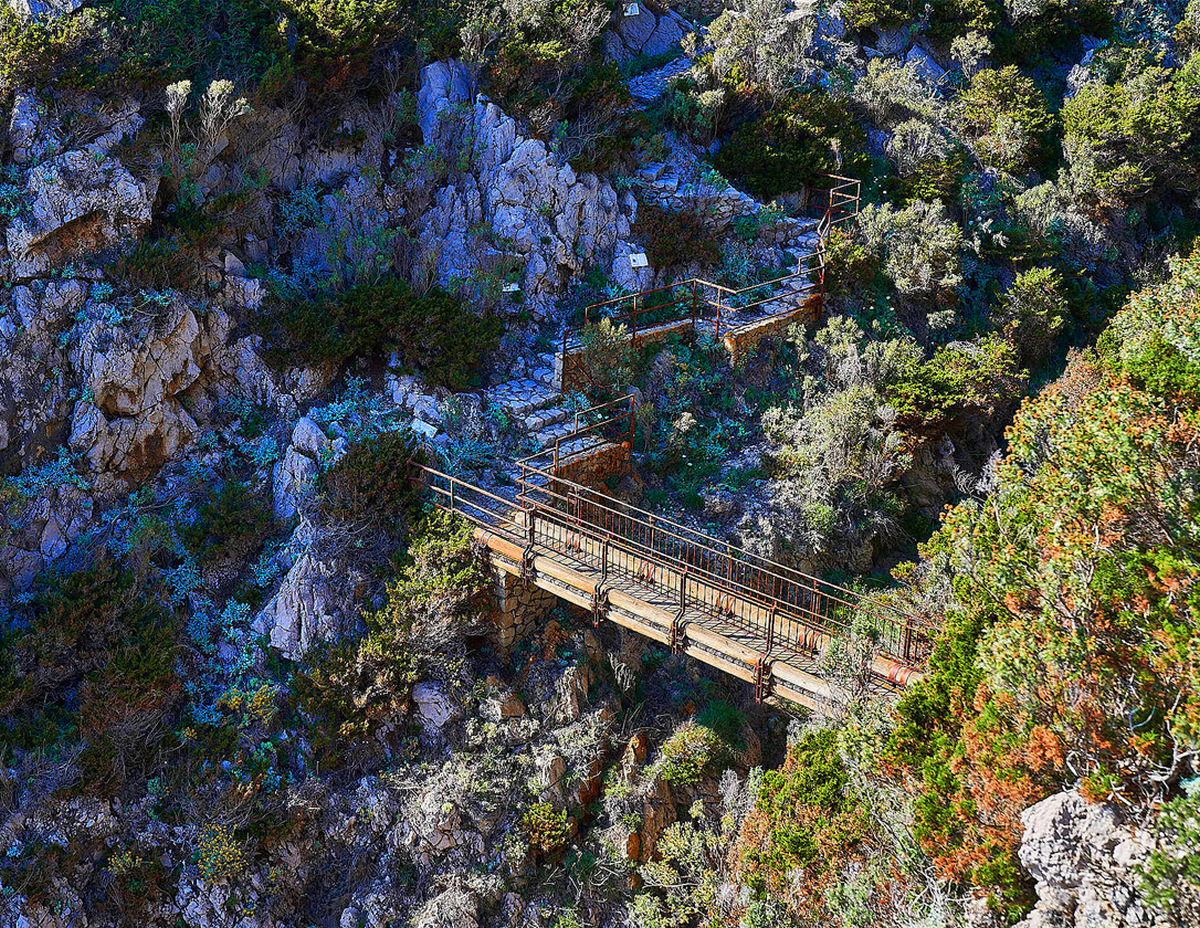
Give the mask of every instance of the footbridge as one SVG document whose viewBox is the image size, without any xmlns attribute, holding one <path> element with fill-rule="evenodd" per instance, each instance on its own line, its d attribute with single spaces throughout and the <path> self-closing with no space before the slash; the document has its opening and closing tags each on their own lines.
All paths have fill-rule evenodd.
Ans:
<svg viewBox="0 0 1200 928">
<path fill-rule="evenodd" d="M 597 624 L 607 620 L 753 684 L 758 700 L 784 701 L 819 709 L 840 695 L 825 669 L 830 651 L 851 637 L 865 654 L 862 677 L 876 693 L 893 695 L 920 678 L 929 643 L 921 625 L 881 603 L 703 533 L 680 522 L 640 509 L 597 489 L 606 473 L 628 464 L 635 426 L 634 397 L 626 396 L 577 412 L 552 416 L 546 429 L 538 411 L 575 385 L 593 380 L 582 359 L 585 328 L 605 317 L 623 326 L 634 344 L 671 335 L 707 331 L 726 344 L 735 360 L 740 349 L 808 313 L 818 313 L 824 293 L 827 239 L 833 227 L 856 218 L 861 198 L 859 180 L 832 176 L 832 187 L 818 194 L 811 249 L 798 255 L 796 269 L 775 279 L 736 290 L 698 278 L 588 306 L 582 327 L 565 330 L 550 384 L 508 385 L 502 403 L 526 395 L 539 452 L 507 465 L 505 486 L 476 484 L 446 470 L 417 464 L 420 477 L 436 505 L 472 522 L 496 569 L 516 582 L 590 612 Z"/>
<path fill-rule="evenodd" d="M 752 684 L 758 700 L 781 700 L 819 709 L 839 695 L 823 669 L 829 650 L 851 635 L 867 654 L 861 675 L 873 692 L 893 696 L 920 677 L 929 642 L 919 623 L 857 593 L 720 540 L 681 523 L 631 505 L 600 490 L 562 476 L 598 448 L 617 448 L 628 458 L 628 430 L 633 430 L 633 405 L 624 397 L 598 408 L 609 413 L 561 437 L 554 445 L 511 465 L 512 486 L 487 488 L 431 466 L 415 465 L 435 505 L 473 522 L 478 539 L 489 549 L 493 568 L 590 613 L 596 623 L 610 621 Z M 606 432 L 617 435 L 590 445 L 584 439 Z"/>
</svg>

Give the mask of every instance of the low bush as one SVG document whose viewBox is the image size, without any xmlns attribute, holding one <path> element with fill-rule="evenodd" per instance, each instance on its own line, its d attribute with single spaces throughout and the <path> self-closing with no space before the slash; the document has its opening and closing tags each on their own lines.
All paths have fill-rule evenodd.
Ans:
<svg viewBox="0 0 1200 928">
<path fill-rule="evenodd" d="M 984 162 L 1011 173 L 1017 173 L 1040 165 L 1048 149 L 1049 135 L 1055 124 L 1044 97 L 1032 80 L 1021 74 L 1014 65 L 1000 69 L 988 69 L 978 72 L 958 100 L 959 121 L 968 137 L 973 139 L 975 151 Z"/>
<path fill-rule="evenodd" d="M 859 226 L 868 248 L 881 259 L 884 271 L 901 293 L 911 296 L 931 296 L 952 290 L 961 283 L 961 262 L 962 232 L 941 202 L 915 201 L 902 209 L 897 209 L 889 203 L 882 206 L 869 205 L 860 213 Z"/>
<path fill-rule="evenodd" d="M 88 789 L 112 791 L 149 760 L 167 732 L 165 719 L 178 700 L 182 686 L 175 669 L 181 637 L 178 622 L 149 597 L 131 576 L 106 559 L 91 568 L 48 580 L 35 596 L 28 626 L 10 632 L 0 655 L 0 754 L 8 748 L 49 748 L 62 741 L 82 740 L 84 751 L 80 759 Z"/>
<path fill-rule="evenodd" d="M 244 849 L 231 828 L 225 825 L 214 824 L 206 826 L 201 832 L 196 852 L 198 868 L 202 877 L 209 883 L 234 880 L 246 870 L 247 862 Z"/>
<path fill-rule="evenodd" d="M 885 400 L 895 409 L 897 425 L 926 429 L 945 424 L 956 416 L 967 413 L 990 414 L 1000 405 L 1018 396 L 1021 376 L 1014 347 L 1001 336 L 990 336 L 969 347 L 943 347 L 930 360 L 910 368 L 908 372 L 884 391 Z"/>
<path fill-rule="evenodd" d="M 312 300 L 289 301 L 277 310 L 267 322 L 273 357 L 278 361 L 331 362 L 340 365 L 350 358 L 395 345 L 404 366 L 423 375 L 428 383 L 460 392 L 478 383 L 483 358 L 498 345 L 504 325 L 493 315 L 476 316 L 464 307 L 456 297 L 436 288 L 423 297 L 415 297 L 405 282 L 395 278 L 351 288 L 343 293 Z"/>
<path fill-rule="evenodd" d="M 565 811 L 555 811 L 549 803 L 542 802 L 534 805 L 528 809 L 522 818 L 522 827 L 531 847 L 537 852 L 544 855 L 552 853 L 565 845 L 569 835 L 567 815 Z"/>
<path fill-rule="evenodd" d="M 1072 180 L 1079 196 L 1106 206 L 1123 206 L 1166 190 L 1191 191 L 1200 190 L 1200 139 L 1196 128 L 1200 111 L 1200 53 L 1195 53 L 1176 71 L 1158 67 L 1148 68 L 1127 80 L 1111 84 L 1100 81 L 1088 82 L 1063 106 L 1064 146 Z"/>
<path fill-rule="evenodd" d="M 418 452 L 415 440 L 409 431 L 391 431 L 357 442 L 336 464 L 320 473 L 317 483 L 322 514 L 334 521 L 351 523 L 368 522 L 378 527 L 402 531 L 415 512 L 418 488 L 413 467 Z"/>
<path fill-rule="evenodd" d="M 445 651 L 455 649 L 465 626 L 476 624 L 489 614 L 490 579 L 474 544 L 471 524 L 449 513 L 437 510 L 414 528 L 406 562 L 388 588 L 383 608 L 364 616 L 368 631 L 362 639 L 323 644 L 311 650 L 294 681 L 295 705 L 312 723 L 308 728 L 320 766 L 370 769 L 389 759 L 378 735 L 381 730 L 395 731 L 403 718 L 411 685 L 440 666 Z"/>
<path fill-rule="evenodd" d="M 357 354 L 380 349 L 393 335 L 412 297 L 409 287 L 402 280 L 392 279 L 377 284 L 354 287 L 342 294 L 318 299 L 289 301 L 273 313 L 269 320 L 269 336 L 275 358 L 280 361 L 329 362 L 340 364 Z"/>
<path fill-rule="evenodd" d="M 736 130 L 718 152 L 714 165 L 757 198 L 768 199 L 806 187 L 828 186 L 821 176 L 828 173 L 853 174 L 866 169 L 865 138 L 855 122 L 847 104 L 822 92 L 806 92 L 797 94 L 765 115 Z M 835 152 L 841 152 L 841 162 Z"/>
<path fill-rule="evenodd" d="M 833 860 L 844 858 L 866 834 L 868 823 L 865 810 L 850 793 L 850 776 L 838 754 L 836 731 L 810 732 L 790 747 L 783 769 L 764 772 L 755 807 L 743 831 L 743 837 L 762 836 L 743 845 L 742 866 L 752 871 L 751 886 L 759 893 L 788 893 L 791 872 L 800 867 L 819 874 Z"/>
<path fill-rule="evenodd" d="M 1061 274 L 1053 268 L 1033 268 L 1018 275 L 1009 289 L 1004 295 L 997 321 L 1003 326 L 1006 337 L 1018 348 L 1022 363 L 1029 369 L 1036 369 L 1048 361 L 1068 311 L 1067 298 Z"/>
<path fill-rule="evenodd" d="M 268 506 L 262 501 L 243 483 L 230 479 L 216 488 L 198 505 L 196 518 L 183 531 L 184 541 L 202 562 L 210 563 L 235 559 L 246 555 L 264 539 L 272 523 L 272 515 Z"/>
<path fill-rule="evenodd" d="M 696 786 L 706 774 L 713 773 L 718 763 L 730 756 L 728 748 L 715 731 L 705 725 L 694 722 L 685 722 L 663 743 L 657 763 L 658 772 L 662 779 L 674 785 L 683 786 Z"/>
<path fill-rule="evenodd" d="M 1172 279 L 1136 294 L 1112 322 L 1100 349 L 1102 365 L 1064 382 L 1024 405 L 1007 433 L 1008 447 L 986 504 L 967 501 L 946 512 L 917 569 L 902 571 L 917 607 L 942 618 L 927 675 L 901 698 L 889 753 L 915 794 L 915 833 L 944 878 L 985 888 L 992 908 L 1011 921 L 1026 912 L 1035 895 L 1017 860 L 1024 809 L 1075 782 L 1089 798 L 1152 810 L 1162 799 L 1155 772 L 1172 768 L 1175 758 L 1200 744 L 1200 681 L 1195 668 L 1199 523 L 1194 505 L 1196 420 L 1193 401 L 1166 388 L 1158 397 L 1142 391 L 1137 375 L 1139 360 L 1167 343 L 1184 356 L 1194 355 L 1198 342 L 1194 320 L 1200 307 L 1200 255 L 1175 263 Z"/>
<path fill-rule="evenodd" d="M 660 271 L 686 264 L 695 263 L 705 266 L 715 264 L 721 257 L 720 241 L 714 231 L 695 212 L 667 210 L 648 204 L 639 203 L 636 222 L 633 231 L 638 240 L 645 242 L 647 256 L 653 269 Z"/>
<path fill-rule="evenodd" d="M 873 283 L 879 272 L 879 263 L 874 254 L 861 244 L 853 234 L 840 227 L 834 227 L 830 231 L 826 244 L 825 282 L 827 293 L 834 295 L 843 295 L 853 293 Z"/>
<path fill-rule="evenodd" d="M 200 0 L 102 0 L 84 12 L 45 23 L 27 23 L 6 7 L 0 10 L 0 79 L 41 82 L 64 79 L 75 87 L 150 84 L 157 86 L 187 78 L 205 83 L 219 77 L 233 80 L 244 88 L 274 91 L 298 74 L 320 89 L 340 87 L 351 77 L 363 73 L 372 53 L 401 35 L 420 36 L 436 50 L 457 51 L 461 15 L 460 5 L 398 0 L 356 0 L 334 4 L 311 0 L 233 0 L 218 5 Z"/>
<path fill-rule="evenodd" d="M 421 373 L 428 384 L 445 387 L 453 392 L 462 392 L 478 385 L 482 378 L 484 359 L 498 346 L 504 326 L 498 317 L 491 315 L 477 316 L 463 306 L 460 300 L 443 290 L 433 289 L 425 296 L 408 303 L 399 321 L 394 340 L 404 365 Z"/>
</svg>

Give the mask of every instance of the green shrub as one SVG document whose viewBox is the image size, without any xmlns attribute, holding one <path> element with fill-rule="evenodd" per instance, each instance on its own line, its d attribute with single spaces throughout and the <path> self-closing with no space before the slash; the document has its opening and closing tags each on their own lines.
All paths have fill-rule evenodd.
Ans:
<svg viewBox="0 0 1200 928">
<path fill-rule="evenodd" d="M 824 869 L 831 853 L 844 854 L 867 833 L 866 813 L 849 792 L 850 777 L 837 751 L 837 732 L 826 730 L 806 734 L 790 748 L 783 770 L 765 771 L 756 802 L 756 813 L 764 819 L 769 834 L 768 847 L 751 853 L 761 869 L 755 882 L 760 890 L 771 889 L 785 881 L 788 873 L 798 867 L 808 867 L 818 871 Z"/>
<path fill-rule="evenodd" d="M 707 774 L 713 772 L 717 764 L 728 757 L 728 749 L 719 736 L 710 728 L 695 722 L 686 722 L 678 728 L 662 746 L 657 764 L 658 772 L 662 779 L 672 784 L 682 786 L 695 786 Z"/>
<path fill-rule="evenodd" d="M 483 358 L 497 347 L 504 325 L 493 315 L 476 316 L 464 308 L 460 300 L 436 288 L 423 297 L 415 297 L 405 282 L 394 278 L 374 284 L 357 285 L 340 294 L 309 301 L 292 301 L 279 308 L 267 323 L 275 361 L 331 362 L 340 365 L 352 357 L 395 346 L 405 368 L 422 373 L 428 383 L 459 392 L 478 384 Z"/>
<path fill-rule="evenodd" d="M 1156 67 L 1148 68 L 1127 81 L 1111 85 L 1097 80 L 1086 84 L 1063 106 L 1064 148 L 1069 163 L 1072 182 L 1079 195 L 1108 206 L 1121 206 L 1163 190 L 1195 191 L 1200 188 L 1200 140 L 1196 128 L 1200 115 L 1200 54 L 1195 54 L 1177 71 Z"/>
<path fill-rule="evenodd" d="M 634 374 L 634 354 L 628 327 L 623 324 L 613 324 L 609 318 L 602 318 L 599 322 L 588 325 L 581 332 L 582 349 L 577 362 L 582 365 L 587 380 L 601 389 L 616 392 L 625 390 L 632 382 Z"/>
<path fill-rule="evenodd" d="M 542 854 L 550 854 L 564 846 L 569 836 L 567 815 L 565 811 L 555 811 L 549 803 L 542 802 L 534 805 L 528 809 L 522 818 L 522 827 L 532 848 Z"/>
<path fill-rule="evenodd" d="M 715 166 L 759 199 L 768 199 L 806 187 L 828 186 L 820 175 L 831 173 L 853 173 L 866 170 L 865 139 L 855 122 L 846 103 L 823 92 L 798 93 L 765 115 L 735 131 L 716 155 Z M 834 148 L 842 153 L 843 161 L 839 164 Z"/>
<path fill-rule="evenodd" d="M 181 635 L 177 621 L 138 587 L 132 576 L 105 559 L 97 566 L 48 581 L 36 594 L 28 629 L 12 632 L 0 653 L 0 754 L 7 748 L 47 748 L 64 739 L 82 738 L 85 750 L 81 758 L 86 789 L 114 790 L 125 777 L 133 774 L 135 764 L 148 758 L 166 733 L 164 720 L 179 698 L 181 686 L 175 669 Z"/>
<path fill-rule="evenodd" d="M 1039 165 L 1048 149 L 1048 138 L 1054 124 L 1044 97 L 1032 80 L 1022 75 L 1014 65 L 999 69 L 986 69 L 977 73 L 966 90 L 961 93 L 958 100 L 959 120 L 966 135 L 973 140 L 975 151 L 983 161 L 1011 173 L 1017 173 Z"/>
<path fill-rule="evenodd" d="M 492 315 L 477 316 L 463 306 L 459 299 L 440 289 L 433 289 L 425 296 L 407 303 L 394 335 L 394 341 L 405 367 L 419 371 L 429 385 L 445 387 L 453 392 L 462 392 L 478 385 L 481 380 L 484 360 L 499 344 L 504 327 L 500 319 Z"/>
<path fill-rule="evenodd" d="M 874 255 L 857 240 L 853 234 L 840 227 L 834 227 L 830 231 L 826 244 L 825 286 L 829 294 L 842 295 L 854 292 L 874 281 L 879 272 L 879 263 Z"/>
<path fill-rule="evenodd" d="M 1018 275 L 1003 298 L 998 320 L 1004 328 L 1006 337 L 1018 347 L 1023 365 L 1033 370 L 1049 360 L 1057 335 L 1062 329 L 1068 309 L 1065 289 L 1061 274 L 1053 268 L 1033 268 Z"/>
<path fill-rule="evenodd" d="M 139 239 L 129 252 L 119 258 L 113 267 L 113 274 L 116 279 L 131 286 L 149 290 L 164 290 L 172 288 L 186 290 L 193 288 L 199 283 L 198 265 L 194 257 L 183 250 L 174 238 Z"/>
<path fill-rule="evenodd" d="M 990 336 L 964 350 L 960 347 L 943 347 L 930 360 L 912 368 L 895 383 L 888 386 L 884 392 L 886 400 L 897 411 L 897 424 L 926 429 L 945 424 L 949 420 L 966 412 L 991 413 L 1000 404 L 1019 396 L 1020 375 L 1015 350 L 1009 342 L 999 336 Z"/>
<path fill-rule="evenodd" d="M 1125 365 L 1125 370 L 1132 379 L 1151 395 L 1165 398 L 1174 402 L 1191 403 L 1200 402 L 1200 365 L 1190 360 L 1173 344 L 1165 339 L 1161 333 L 1155 333 L 1140 354 L 1130 359 Z"/>
<path fill-rule="evenodd" d="M 391 431 L 358 442 L 334 465 L 320 474 L 317 483 L 322 513 L 332 520 L 351 523 L 368 522 L 382 528 L 402 528 L 413 514 L 418 488 L 413 467 L 417 449 L 413 436 L 408 431 Z"/>
<path fill-rule="evenodd" d="M 477 622 L 489 612 L 490 578 L 474 544 L 473 526 L 458 516 L 437 510 L 414 528 L 406 562 L 388 588 L 383 608 L 363 615 L 369 631 L 361 639 L 322 644 L 310 650 L 294 680 L 296 706 L 312 723 L 307 727 L 319 764 L 324 768 L 347 766 L 367 770 L 385 761 L 394 762 L 377 735 L 383 729 L 394 730 L 403 719 L 411 686 L 438 666 L 439 650 L 453 643 L 463 622 Z"/>
<path fill-rule="evenodd" d="M 743 725 L 744 717 L 741 711 L 734 705 L 726 700 L 716 699 L 705 704 L 697 713 L 696 720 L 699 725 L 712 731 L 732 750 L 739 750 L 744 747 Z"/>
<path fill-rule="evenodd" d="M 93 11 L 83 10 L 72 16 L 58 18 L 48 22 L 28 21 L 5 3 L 0 8 L 0 86 L 17 86 L 29 84 L 50 84 L 60 79 L 65 72 L 73 68 L 74 62 L 90 31 L 97 28 L 99 18 Z"/>
<path fill-rule="evenodd" d="M 311 300 L 291 301 L 276 311 L 270 320 L 273 354 L 278 360 L 343 363 L 353 356 L 381 348 L 394 334 L 413 298 L 409 287 L 398 278 L 379 283 L 354 287 L 342 294 Z"/>
<path fill-rule="evenodd" d="M 869 205 L 860 213 L 858 225 L 868 248 L 882 260 L 883 270 L 901 293 L 913 296 L 932 296 L 952 290 L 961 283 L 961 261 L 962 231 L 949 215 L 944 203 L 915 201 L 898 211 L 890 202 L 881 206 Z"/>
<path fill-rule="evenodd" d="M 246 555 L 264 539 L 272 523 L 272 515 L 269 508 L 245 485 L 235 480 L 227 480 L 198 505 L 196 518 L 183 531 L 184 541 L 201 561 L 209 563 L 234 559 Z"/>
<path fill-rule="evenodd" d="M 639 203 L 633 231 L 637 238 L 645 243 L 646 253 L 652 267 L 658 271 L 695 261 L 703 265 L 715 264 L 720 258 L 720 243 L 714 231 L 695 212 L 667 210 L 649 204 Z"/>
</svg>

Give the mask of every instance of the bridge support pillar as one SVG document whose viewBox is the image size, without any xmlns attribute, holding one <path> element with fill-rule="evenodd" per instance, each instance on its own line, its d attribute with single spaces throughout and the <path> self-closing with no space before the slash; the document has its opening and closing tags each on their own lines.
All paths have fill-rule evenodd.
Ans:
<svg viewBox="0 0 1200 928">
<path fill-rule="evenodd" d="M 501 652 L 506 652 L 522 639 L 537 629 L 544 621 L 548 613 L 556 602 L 556 596 L 539 588 L 530 580 L 526 580 L 503 569 L 495 569 L 498 612 L 496 626 L 496 643 Z"/>
</svg>

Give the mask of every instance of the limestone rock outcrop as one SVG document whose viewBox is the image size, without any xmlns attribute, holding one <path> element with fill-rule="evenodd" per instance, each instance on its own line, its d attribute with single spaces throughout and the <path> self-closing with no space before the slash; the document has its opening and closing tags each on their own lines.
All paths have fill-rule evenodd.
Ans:
<svg viewBox="0 0 1200 928">
<path fill-rule="evenodd" d="M 117 159 L 108 157 L 99 149 L 69 151 L 43 162 L 28 174 L 27 191 L 31 204 L 27 212 L 13 219 L 6 230 L 7 245 L 15 278 L 27 278 L 42 275 L 82 254 L 136 240 L 149 225 L 158 182 L 156 178 L 139 182 Z"/>
<path fill-rule="evenodd" d="M 678 13 L 668 8 L 657 10 L 642 2 L 633 5 L 626 3 L 619 3 L 614 14 L 613 26 L 602 36 L 605 55 L 621 65 L 640 56 L 653 57 L 681 51 L 680 43 L 684 36 L 694 31 L 694 27 Z"/>
<path fill-rule="evenodd" d="M 631 197 L 619 195 L 609 183 L 592 174 L 577 174 L 564 159 L 539 140 L 521 137 L 514 120 L 485 98 L 468 99 L 470 82 L 465 68 L 456 61 L 432 63 L 422 70 L 417 115 L 427 144 L 446 154 L 465 155 L 457 160 L 468 166 L 435 191 L 432 204 L 418 219 L 421 256 L 416 263 L 432 268 L 434 279 L 440 283 L 481 277 L 508 263 L 517 263 L 525 304 L 535 311 L 547 311 L 553 300 L 594 264 L 607 265 L 619 240 L 628 238 L 636 207 Z"/>
<path fill-rule="evenodd" d="M 1115 806 L 1088 802 L 1076 789 L 1054 794 L 1022 812 L 1024 830 L 1018 855 L 1023 866 L 1036 881 L 1037 901 L 1034 911 L 1021 922 L 1019 928 L 1051 928 L 1056 925 L 1077 928 L 1126 928 L 1194 924 L 1200 919 L 1200 899 L 1184 885 L 1180 887 L 1179 921 L 1150 906 L 1141 887 L 1138 868 L 1155 848 L 1154 836 L 1126 819 Z"/>
</svg>

